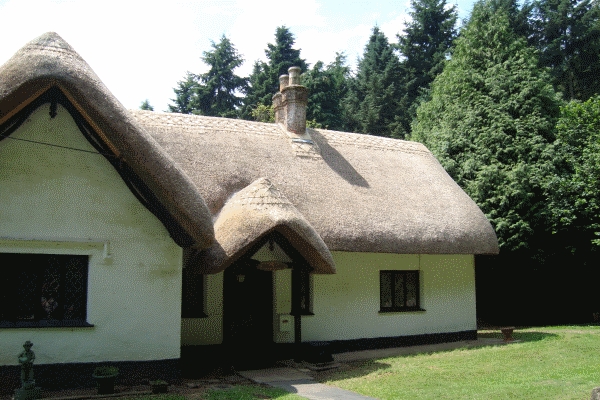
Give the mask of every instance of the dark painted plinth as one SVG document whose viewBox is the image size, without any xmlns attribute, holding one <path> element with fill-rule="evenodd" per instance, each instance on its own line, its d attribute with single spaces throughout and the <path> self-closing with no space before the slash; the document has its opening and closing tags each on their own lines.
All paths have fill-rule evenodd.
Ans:
<svg viewBox="0 0 600 400">
<path fill-rule="evenodd" d="M 299 345 L 293 343 L 275 344 L 268 346 L 256 346 L 252 350 L 252 354 L 240 362 L 240 351 L 238 347 L 225 345 L 189 346 L 183 346 L 181 350 L 181 361 L 182 375 L 187 378 L 197 378 L 218 371 L 264 368 L 273 365 L 276 361 L 293 359 L 317 364 L 331 362 L 333 354 L 352 351 L 388 348 L 461 341 L 477 339 L 477 330 L 457 332 L 419 335 L 332 341 L 306 342 Z"/>
<path fill-rule="evenodd" d="M 333 354 L 352 351 L 366 350 L 413 346 L 431 344 L 443 343 L 477 339 L 477 331 L 474 330 L 456 332 L 416 335 L 391 337 L 373 338 L 333 341 L 329 341 L 329 351 Z"/>
<path fill-rule="evenodd" d="M 33 386 L 34 387 L 22 388 L 16 389 L 14 392 L 14 400 L 32 400 L 39 399 L 41 396 L 41 389 L 42 388 Z"/>
<path fill-rule="evenodd" d="M 119 374 L 115 385 L 146 385 L 151 380 L 161 379 L 170 383 L 178 383 L 181 379 L 180 360 L 176 359 L 169 360 L 113 362 L 88 363 L 42 364 L 34 364 L 36 384 L 44 390 L 56 390 L 76 388 L 92 388 L 96 386 L 96 382 L 92 375 L 96 367 L 107 365 L 119 367 Z M 10 394 L 21 386 L 20 377 L 21 370 L 20 366 L 1 366 L 0 371 L 0 394 Z"/>
</svg>

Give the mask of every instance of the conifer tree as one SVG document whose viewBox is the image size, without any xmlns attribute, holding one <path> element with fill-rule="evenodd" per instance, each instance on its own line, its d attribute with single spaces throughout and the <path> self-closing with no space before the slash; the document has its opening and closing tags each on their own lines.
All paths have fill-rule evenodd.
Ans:
<svg viewBox="0 0 600 400">
<path fill-rule="evenodd" d="M 456 6 L 447 7 L 447 0 L 411 0 L 412 11 L 409 13 L 412 19 L 407 25 L 403 35 L 398 35 L 398 42 L 397 47 L 401 56 L 403 67 L 403 82 L 401 104 L 400 110 L 402 127 L 405 132 L 410 133 L 411 123 L 415 116 L 419 98 L 425 96 L 431 83 L 437 75 L 441 73 L 452 44 L 457 34 L 456 27 L 457 15 Z"/>
<path fill-rule="evenodd" d="M 200 83 L 198 94 L 199 111 L 202 115 L 226 117 L 236 117 L 239 113 L 239 108 L 242 103 L 242 97 L 238 96 L 247 90 L 247 79 L 235 75 L 234 70 L 242 65 L 244 61 L 242 57 L 237 51 L 229 39 L 223 35 L 219 43 L 211 42 L 212 50 L 203 52 L 202 61 L 210 67 L 209 71 L 203 74 L 199 75 Z"/>
<path fill-rule="evenodd" d="M 200 85 L 198 76 L 188 71 L 186 74 L 185 78 L 177 83 L 177 87 L 173 89 L 176 95 L 175 99 L 170 99 L 174 104 L 168 105 L 168 111 L 183 114 L 192 114 L 196 110 L 198 110 L 198 101 L 197 94 Z"/>
<path fill-rule="evenodd" d="M 342 99 L 346 96 L 347 90 L 347 84 L 349 76 L 349 68 L 346 64 L 346 58 L 344 54 L 337 53 L 335 61 L 326 66 L 319 60 L 313 67 L 302 76 L 302 84 L 308 88 L 310 94 L 308 99 L 307 112 L 307 121 L 313 121 L 325 129 L 342 130 L 345 128 L 345 124 L 342 107 Z"/>
<path fill-rule="evenodd" d="M 399 116 L 399 100 L 401 96 L 401 67 L 400 62 L 386 36 L 375 26 L 373 30 L 368 43 L 365 48 L 363 56 L 358 63 L 356 76 L 349 83 L 349 92 L 344 102 L 345 113 L 347 117 L 348 129 L 357 132 L 390 137 L 403 137 L 404 133 L 401 126 Z"/>
<path fill-rule="evenodd" d="M 600 94 L 600 3 L 592 0 L 539 0 L 534 3 L 534 9 L 532 23 L 536 30 L 531 37 L 531 41 L 541 52 L 541 65 L 550 68 L 555 87 L 562 92 L 565 98 L 570 99 L 586 100 L 595 94 Z"/>
<path fill-rule="evenodd" d="M 202 115 L 226 117 L 235 117 L 239 115 L 239 108 L 242 102 L 242 97 L 238 94 L 243 94 L 247 88 L 247 79 L 235 75 L 234 70 L 243 64 L 243 59 L 229 39 L 223 35 L 219 43 L 211 42 L 212 50 L 203 52 L 202 61 L 210 67 L 208 72 L 198 75 L 188 72 L 185 79 L 177 83 L 178 87 L 174 89 L 177 98 L 171 100 L 176 104 L 169 105 L 169 111 L 187 114 L 193 113 Z"/>
<path fill-rule="evenodd" d="M 288 69 L 293 66 L 299 66 L 303 72 L 307 70 L 307 64 L 305 60 L 300 57 L 300 49 L 294 49 L 295 38 L 289 29 L 284 26 L 276 28 L 275 37 L 275 44 L 268 44 L 265 53 L 268 61 L 267 63 L 259 61 L 255 62 L 252 73 L 249 78 L 250 87 L 244 100 L 243 118 L 252 119 L 252 110 L 259 105 L 271 106 L 272 102 L 272 97 L 279 89 L 279 76 L 288 73 Z"/>
<path fill-rule="evenodd" d="M 148 99 L 145 99 L 141 104 L 139 108 L 142 110 L 154 111 L 154 107 L 150 104 Z"/>
<path fill-rule="evenodd" d="M 537 54 L 511 24 L 509 10 L 497 7 L 497 1 L 481 0 L 475 4 L 470 20 L 455 43 L 455 49 L 443 72 L 432 82 L 431 99 L 417 109 L 417 121 L 413 128 L 412 139 L 425 143 L 455 180 L 479 206 L 491 222 L 497 233 L 501 250 L 531 249 L 533 234 L 547 230 L 547 211 L 544 194 L 544 185 L 552 171 L 554 128 L 559 109 L 560 101 L 550 82 L 550 78 L 546 71 L 538 66 Z"/>
<path fill-rule="evenodd" d="M 548 186 L 548 192 L 554 232 L 560 236 L 561 244 L 574 252 L 585 254 L 600 250 L 600 96 L 595 96 L 584 102 L 572 101 L 561 109 L 561 116 L 557 124 L 556 157 L 557 173 Z"/>
</svg>

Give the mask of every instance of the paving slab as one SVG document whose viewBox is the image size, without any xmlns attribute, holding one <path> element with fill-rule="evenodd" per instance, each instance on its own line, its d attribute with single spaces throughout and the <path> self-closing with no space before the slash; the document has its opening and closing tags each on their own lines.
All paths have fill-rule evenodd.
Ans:
<svg viewBox="0 0 600 400">
<path fill-rule="evenodd" d="M 294 368 L 284 367 L 278 368 L 270 368 L 258 370 L 239 371 L 238 374 L 257 383 L 269 384 L 273 382 L 303 380 L 312 381 L 313 379 L 311 376 Z"/>
<path fill-rule="evenodd" d="M 273 382 L 269 384 L 270 386 L 277 387 L 306 398 L 310 400 L 375 400 L 374 398 L 365 396 L 349 391 L 315 382 L 311 380 L 296 380 L 292 381 L 287 381 Z"/>
<path fill-rule="evenodd" d="M 260 370 L 255 370 L 243 371 L 237 372 L 242 376 L 251 380 L 257 383 L 266 384 L 273 387 L 280 388 L 311 400 L 376 400 L 373 398 L 365 396 L 349 391 L 329 386 L 315 382 L 311 376 L 294 368 L 285 367 L 283 368 L 272 368 Z"/>
</svg>

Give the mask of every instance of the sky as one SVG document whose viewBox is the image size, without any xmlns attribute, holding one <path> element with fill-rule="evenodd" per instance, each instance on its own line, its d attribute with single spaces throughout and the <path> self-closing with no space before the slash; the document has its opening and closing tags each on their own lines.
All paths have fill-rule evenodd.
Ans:
<svg viewBox="0 0 600 400">
<path fill-rule="evenodd" d="M 376 24 L 391 42 L 396 42 L 396 34 L 402 32 L 409 18 L 410 0 L 309 0 L 295 1 L 251 0 L 171 0 L 165 1 L 141 0 L 0 0 L 0 65 L 8 60 L 15 52 L 29 41 L 48 31 L 55 31 L 82 56 L 109 89 L 127 109 L 137 108 L 147 98 L 156 111 L 164 111 L 174 96 L 173 89 L 187 72 L 204 73 L 208 68 L 200 59 L 203 53 L 211 50 L 211 42 L 218 42 L 223 35 L 228 37 L 246 62 L 234 72 L 241 76 L 248 76 L 256 59 L 266 61 L 264 51 L 268 43 L 273 43 L 276 27 L 284 25 L 296 36 L 295 48 L 301 49 L 301 56 L 311 65 L 320 60 L 326 63 L 333 61 L 337 52 L 344 52 L 351 67 L 355 67 L 357 59 L 361 56 L 372 30 Z M 460 20 L 468 17 L 475 0 L 447 0 L 458 7 Z"/>
</svg>

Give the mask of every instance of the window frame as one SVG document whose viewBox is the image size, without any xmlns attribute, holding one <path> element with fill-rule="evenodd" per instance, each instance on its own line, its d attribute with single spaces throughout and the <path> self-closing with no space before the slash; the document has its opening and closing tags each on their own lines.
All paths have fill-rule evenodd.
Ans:
<svg viewBox="0 0 600 400">
<path fill-rule="evenodd" d="M 292 291 L 291 295 L 292 299 L 292 308 L 289 315 L 299 316 L 304 315 L 314 315 L 312 308 L 312 303 L 311 277 L 310 270 L 305 266 L 296 264 L 292 266 L 292 276 L 291 280 Z"/>
<path fill-rule="evenodd" d="M 61 302 L 67 297 L 68 285 L 66 274 L 70 260 L 74 260 L 83 271 L 80 283 L 82 286 L 80 290 L 82 298 L 77 305 L 83 318 L 64 318 L 64 314 L 60 319 L 45 318 L 34 300 L 26 306 L 34 310 L 33 319 L 16 319 L 17 307 L 28 302 L 24 301 L 15 302 L 1 310 L 0 319 L 0 328 L 33 328 L 76 327 L 93 327 L 93 325 L 87 322 L 88 314 L 89 294 L 90 254 L 72 253 L 36 252 L 26 252 L 0 251 L 0 259 L 7 261 L 20 258 L 39 258 L 39 264 L 31 268 L 31 274 L 37 275 L 35 287 L 32 291 L 35 298 L 43 293 L 44 279 L 49 268 L 53 267 L 52 257 L 59 268 L 56 274 L 60 276 L 57 295 L 59 307 Z M 5 288 L 12 286 L 14 291 L 8 294 L 5 299 L 12 295 L 17 297 L 20 286 L 17 281 L 19 277 L 15 275 L 10 275 L 1 286 Z M 6 314 L 12 314 L 16 315 L 7 318 Z"/>
<path fill-rule="evenodd" d="M 181 318 L 205 318 L 209 316 L 205 313 L 206 295 L 206 276 L 203 274 L 197 273 L 189 267 L 184 267 L 182 270 L 182 289 L 181 312 Z"/>
<path fill-rule="evenodd" d="M 420 300 L 421 293 L 420 286 L 421 282 L 419 270 L 380 270 L 379 288 L 380 298 L 380 313 L 403 312 L 426 311 L 421 306 L 421 298 Z M 416 304 L 413 306 L 398 306 L 393 304 L 395 297 L 395 286 L 393 282 L 395 282 L 396 276 L 403 276 L 403 290 L 405 294 L 402 302 L 406 303 L 407 283 L 407 275 L 414 275 L 416 279 L 415 286 L 416 296 Z M 383 301 L 384 283 L 383 278 L 384 274 L 391 274 L 389 291 L 392 302 L 392 306 L 384 306 Z"/>
</svg>

